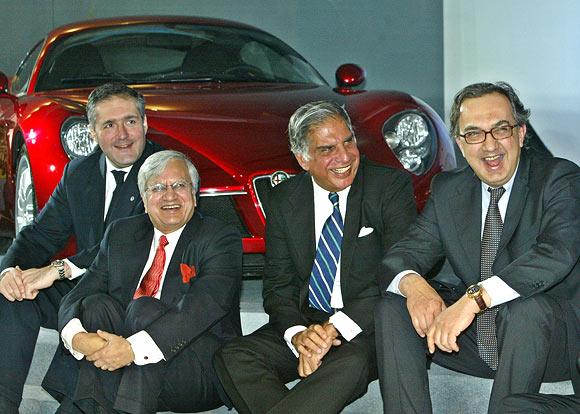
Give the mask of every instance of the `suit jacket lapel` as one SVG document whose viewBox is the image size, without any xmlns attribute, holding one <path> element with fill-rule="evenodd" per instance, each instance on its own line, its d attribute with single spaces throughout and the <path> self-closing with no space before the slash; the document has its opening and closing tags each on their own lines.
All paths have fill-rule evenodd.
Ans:
<svg viewBox="0 0 580 414">
<path fill-rule="evenodd" d="M 86 206 L 90 206 L 90 210 L 93 210 L 97 212 L 96 216 L 97 220 L 92 221 L 89 226 L 90 230 L 94 232 L 97 237 L 93 240 L 101 240 L 105 230 L 104 226 L 105 186 L 105 179 L 106 169 L 105 156 L 101 153 L 98 163 L 98 173 L 87 177 L 87 181 L 86 185 L 83 189 L 85 204 Z"/>
<path fill-rule="evenodd" d="M 123 265 L 118 266 L 123 269 L 123 273 L 120 277 L 127 280 L 126 287 L 124 294 L 126 303 L 131 301 L 138 286 L 139 281 L 142 274 L 149 255 L 154 233 L 152 224 L 147 217 L 146 224 L 136 230 L 131 242 L 119 246 L 119 259 Z"/>
<path fill-rule="evenodd" d="M 303 174 L 300 179 L 300 183 L 296 186 L 295 190 L 290 196 L 283 213 L 288 223 L 292 223 L 295 231 L 290 231 L 290 245 L 294 249 L 293 256 L 300 259 L 295 261 L 299 266 L 298 272 L 301 278 L 308 279 L 313 265 L 316 252 L 314 213 L 314 201 L 312 179 L 309 174 Z"/>
<path fill-rule="evenodd" d="M 504 219 L 504 224 L 497 254 L 498 254 L 498 257 L 511 239 L 520 221 L 526 201 L 529 190 L 528 184 L 530 163 L 528 158 L 524 152 L 522 151 L 519 165 L 508 202 L 507 210 Z"/>
<path fill-rule="evenodd" d="M 466 277 L 472 276 L 479 278 L 480 269 L 481 241 L 481 182 L 473 172 L 469 169 L 469 176 L 464 185 L 457 188 L 456 191 L 449 200 L 449 205 L 456 206 L 453 211 L 451 218 L 455 225 L 458 236 L 460 246 L 464 251 L 464 257 L 471 269 Z M 474 284 L 477 280 L 478 279 L 474 279 Z"/>
<path fill-rule="evenodd" d="M 364 179 L 364 162 L 361 162 L 355 178 L 348 194 L 346 214 L 344 221 L 343 238 L 341 250 L 341 278 L 340 280 L 342 294 L 344 298 L 348 293 L 347 285 L 350 268 L 361 223 L 361 205 L 363 197 Z"/>
<path fill-rule="evenodd" d="M 196 239 L 198 233 L 197 229 L 199 226 L 199 216 L 196 213 L 186 225 L 179 239 L 172 256 L 164 280 L 160 300 L 166 304 L 174 304 L 183 294 L 182 288 L 189 289 L 189 284 L 183 283 L 181 276 L 180 264 L 183 263 L 189 264 L 194 259 L 190 257 L 184 257 L 187 251 L 187 247 Z"/>
</svg>

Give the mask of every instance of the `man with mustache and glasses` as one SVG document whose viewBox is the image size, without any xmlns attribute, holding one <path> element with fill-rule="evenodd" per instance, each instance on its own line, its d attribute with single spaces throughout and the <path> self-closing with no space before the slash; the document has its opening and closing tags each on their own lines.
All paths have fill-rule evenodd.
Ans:
<svg viewBox="0 0 580 414">
<path fill-rule="evenodd" d="M 500 82 L 468 85 L 455 96 L 451 114 L 451 132 L 468 164 L 465 168 L 440 174 L 434 178 L 428 203 L 405 237 L 391 248 L 382 263 L 378 282 L 385 296 L 377 306 L 376 328 L 379 375 L 385 412 L 410 413 L 428 413 L 432 411 L 427 373 L 428 360 L 456 371 L 494 379 L 488 410 L 492 413 L 503 412 L 502 399 L 510 394 L 538 392 L 541 382 L 572 379 L 577 391 L 580 384 L 575 362 L 580 342 L 580 267 L 578 262 L 580 251 L 580 168 L 570 161 L 541 155 L 523 147 L 529 113 L 509 84 Z M 437 282 L 429 282 L 423 277 L 441 258 L 446 258 L 464 286 L 448 288 Z"/>
</svg>

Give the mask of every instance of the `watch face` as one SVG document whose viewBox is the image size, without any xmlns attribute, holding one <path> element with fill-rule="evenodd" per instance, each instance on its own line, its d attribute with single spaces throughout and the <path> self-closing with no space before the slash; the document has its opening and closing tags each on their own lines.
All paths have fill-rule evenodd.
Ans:
<svg viewBox="0 0 580 414">
<path fill-rule="evenodd" d="M 477 285 L 471 285 L 467 290 L 467 294 L 470 295 L 475 295 L 479 293 L 480 291 L 480 287 Z"/>
</svg>

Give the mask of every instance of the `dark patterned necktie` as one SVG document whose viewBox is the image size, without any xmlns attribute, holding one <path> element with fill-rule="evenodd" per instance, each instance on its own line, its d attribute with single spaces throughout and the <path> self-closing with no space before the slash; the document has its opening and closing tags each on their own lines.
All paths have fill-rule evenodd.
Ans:
<svg viewBox="0 0 580 414">
<path fill-rule="evenodd" d="M 123 185 L 126 172 L 121 170 L 112 170 L 111 172 L 115 178 L 116 186 L 113 193 L 106 216 L 105 221 L 105 228 L 115 217 L 114 213 L 115 209 L 115 205 L 120 197 L 122 185 Z"/>
<path fill-rule="evenodd" d="M 490 195 L 490 201 L 485 221 L 483 235 L 481 245 L 480 280 L 484 281 L 492 276 L 492 266 L 494 262 L 499 244 L 503 227 L 503 224 L 498 206 L 498 201 L 505 192 L 505 188 L 501 187 L 496 189 L 488 188 Z M 495 320 L 498 310 L 498 305 L 484 311 L 477 315 L 477 341 L 479 353 L 482 359 L 489 365 L 491 369 L 496 370 L 498 365 L 498 352 Z"/>
<path fill-rule="evenodd" d="M 315 260 L 311 273 L 309 285 L 309 306 L 331 314 L 332 310 L 330 303 L 332 291 L 340 255 L 343 236 L 343 221 L 339 207 L 339 197 L 337 193 L 330 193 L 329 198 L 333 205 L 333 211 L 324 224 L 318 243 Z"/>
<path fill-rule="evenodd" d="M 168 243 L 166 236 L 162 235 L 159 240 L 159 243 L 151 266 L 141 281 L 139 286 L 134 295 L 134 300 L 142 296 L 154 296 L 159 289 L 162 276 L 165 265 L 166 257 L 164 248 Z"/>
</svg>

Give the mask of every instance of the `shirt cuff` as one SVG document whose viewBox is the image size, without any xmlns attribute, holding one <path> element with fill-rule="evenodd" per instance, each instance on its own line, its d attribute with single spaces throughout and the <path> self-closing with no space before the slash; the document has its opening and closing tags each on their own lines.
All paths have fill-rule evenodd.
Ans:
<svg viewBox="0 0 580 414">
<path fill-rule="evenodd" d="M 14 267 L 8 267 L 3 270 L 2 271 L 0 274 L 0 278 L 4 276 L 7 272 L 14 269 Z"/>
<path fill-rule="evenodd" d="M 127 339 L 131 345 L 135 358 L 133 362 L 137 365 L 144 365 L 157 363 L 164 359 L 164 355 L 163 354 L 149 334 L 145 331 L 140 331 L 128 337 Z"/>
<path fill-rule="evenodd" d="M 72 341 L 75 335 L 82 332 L 86 333 L 87 332 L 84 328 L 81 322 L 78 318 L 74 318 L 67 323 L 61 332 L 61 336 L 64 345 L 67 350 L 69 350 L 75 359 L 80 360 L 84 358 L 83 354 L 73 349 L 72 345 Z"/>
<path fill-rule="evenodd" d="M 63 261 L 67 264 L 71 270 L 71 275 L 69 279 L 71 280 L 83 275 L 85 273 L 86 269 L 77 267 L 77 266 L 73 264 L 70 260 L 65 258 Z"/>
<path fill-rule="evenodd" d="M 479 283 L 487 292 L 490 295 L 491 303 L 489 307 L 493 307 L 510 301 L 515 299 L 521 296 L 507 284 L 498 276 L 495 275 Z"/>
<path fill-rule="evenodd" d="M 350 341 L 363 331 L 362 330 L 359 325 L 354 322 L 350 317 L 343 312 L 339 311 L 331 316 L 329 320 L 340 333 L 345 340 Z"/>
<path fill-rule="evenodd" d="M 290 349 L 294 354 L 296 357 L 300 357 L 298 352 L 294 346 L 291 341 L 294 335 L 307 329 L 305 326 L 298 325 L 290 327 L 286 330 L 284 334 L 284 338 L 287 344 Z"/>
<path fill-rule="evenodd" d="M 399 284 L 402 278 L 407 275 L 412 273 L 416 273 L 415 271 L 411 270 L 404 270 L 396 275 L 387 288 L 387 292 L 391 292 L 399 295 L 405 297 L 399 289 Z"/>
</svg>

